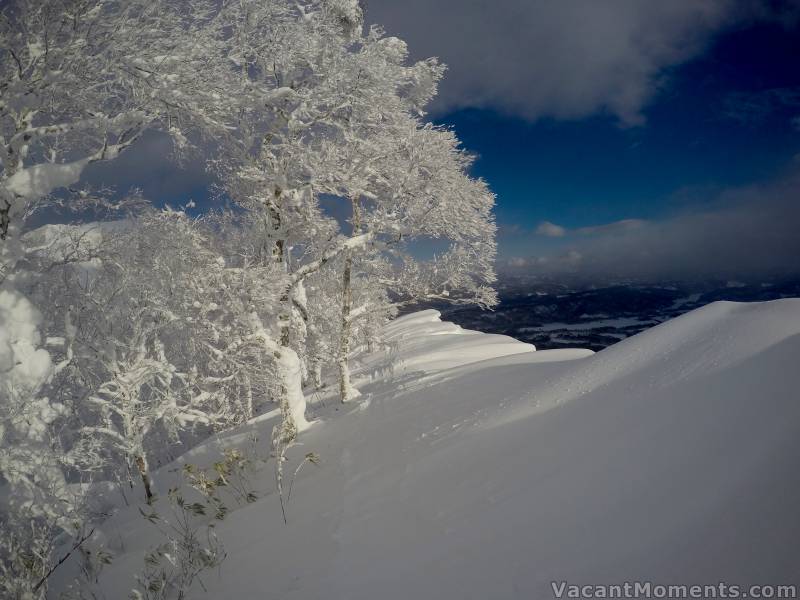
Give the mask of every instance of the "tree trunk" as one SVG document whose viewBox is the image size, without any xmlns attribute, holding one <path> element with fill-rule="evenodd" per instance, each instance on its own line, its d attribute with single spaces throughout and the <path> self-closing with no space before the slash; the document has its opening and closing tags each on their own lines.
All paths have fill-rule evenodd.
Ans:
<svg viewBox="0 0 800 600">
<path fill-rule="evenodd" d="M 147 504 L 152 504 L 153 496 L 150 476 L 146 459 L 142 454 L 133 458 L 142 480 L 144 488 Z"/>
<path fill-rule="evenodd" d="M 252 383 L 248 375 L 245 373 L 243 382 L 245 387 L 244 392 L 244 402 L 242 408 L 245 414 L 244 418 L 247 422 L 255 416 L 255 410 L 253 398 Z"/>
<path fill-rule="evenodd" d="M 352 271 L 352 258 L 349 253 L 345 259 L 345 264 L 343 274 L 343 289 L 341 321 L 341 334 L 338 361 L 340 392 L 340 398 L 343 403 L 348 401 L 357 396 L 350 382 L 350 375 L 348 361 L 348 356 L 350 349 L 350 337 L 351 333 L 350 314 L 352 307 L 352 287 L 351 283 Z"/>
<path fill-rule="evenodd" d="M 280 307 L 277 317 L 279 330 L 278 348 L 274 352 L 277 370 L 279 395 L 278 403 L 282 416 L 282 422 L 280 436 L 283 443 L 288 443 L 294 439 L 298 432 L 309 426 L 305 418 L 305 398 L 302 391 L 303 369 L 301 359 L 291 346 L 291 329 L 293 312 L 292 299 L 295 292 L 293 285 L 286 289 L 279 299 Z M 287 273 L 289 269 L 284 226 L 281 210 L 281 199 L 284 191 L 277 187 L 274 191 L 274 199 L 266 204 L 268 217 L 265 243 L 268 248 L 272 241 L 271 253 L 272 260 L 281 266 L 282 270 Z M 258 326 L 263 332 L 263 327 L 259 318 Z"/>
<path fill-rule="evenodd" d="M 0 241 L 6 241 L 9 235 L 9 231 L 12 225 L 12 219 L 19 216 L 12 213 L 21 211 L 14 204 L 21 201 L 15 197 L 15 193 L 9 189 L 10 180 L 18 171 L 22 166 L 21 154 L 17 151 L 16 154 L 10 146 L 6 146 L 2 150 L 6 156 L 6 160 L 4 160 L 4 170 L 0 179 Z M 19 231 L 19 225 L 15 222 L 13 224 Z M 16 132 L 20 131 L 19 125 Z"/>
<path fill-rule="evenodd" d="M 341 336 L 338 357 L 340 396 L 341 402 L 347 402 L 359 396 L 359 392 L 351 385 L 348 358 L 350 350 L 352 295 L 352 267 L 353 263 L 352 250 L 347 250 L 345 257 L 342 284 Z M 357 199 L 352 199 L 353 223 L 352 237 L 359 235 L 361 227 L 360 207 Z"/>
<path fill-rule="evenodd" d="M 314 356 L 311 367 L 311 373 L 312 381 L 313 385 L 316 390 L 321 390 L 323 386 L 322 383 L 322 359 L 318 356 Z"/>
<path fill-rule="evenodd" d="M 306 403 L 302 388 L 302 379 L 300 359 L 296 352 L 292 348 L 286 347 L 280 349 L 278 360 L 279 375 L 281 379 L 281 390 L 286 410 L 292 420 L 293 425 L 298 432 L 307 428 L 309 424 L 305 417 L 305 409 Z"/>
<path fill-rule="evenodd" d="M 305 428 L 308 424 L 304 417 L 305 407 L 305 399 L 302 389 L 303 376 L 300 358 L 290 345 L 291 338 L 290 331 L 290 311 L 287 294 L 286 301 L 282 298 L 281 311 L 278 317 L 280 336 L 278 343 L 278 348 L 274 353 L 277 371 L 279 394 L 278 402 L 282 417 L 281 434 L 282 442 L 287 444 L 295 439 L 299 429 Z"/>
<path fill-rule="evenodd" d="M 284 442 L 292 440 L 298 432 L 306 428 L 310 425 L 305 418 L 305 407 L 306 403 L 302 388 L 302 380 L 300 360 L 297 354 L 291 347 L 283 346 L 280 342 L 275 340 L 266 332 L 258 313 L 252 312 L 251 319 L 254 333 L 259 335 L 268 350 L 275 359 L 275 363 L 279 397 L 278 402 L 282 417 L 281 432 L 280 436 Z"/>
<path fill-rule="evenodd" d="M 291 311 L 290 316 L 291 332 L 290 336 L 293 336 L 295 348 L 308 348 L 309 326 L 309 318 L 307 304 L 307 297 L 304 283 L 301 278 L 292 288 L 290 294 Z M 302 381 L 304 386 L 307 383 L 309 375 L 308 365 L 305 357 L 301 354 L 299 354 Z"/>
<path fill-rule="evenodd" d="M 292 290 L 289 290 L 281 300 L 281 308 L 278 316 L 280 336 L 278 343 L 279 348 L 275 354 L 278 372 L 280 397 L 279 402 L 284 421 L 285 437 L 295 438 L 297 432 L 309 426 L 304 416 L 305 408 L 305 398 L 302 390 L 305 370 L 299 355 L 292 347 L 291 340 L 291 327 L 293 310 L 291 303 Z"/>
</svg>

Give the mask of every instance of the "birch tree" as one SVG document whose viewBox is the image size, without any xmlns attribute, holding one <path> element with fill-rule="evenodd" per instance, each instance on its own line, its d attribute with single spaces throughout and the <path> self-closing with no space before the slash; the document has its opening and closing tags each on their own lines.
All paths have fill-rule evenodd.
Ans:
<svg viewBox="0 0 800 600">
<path fill-rule="evenodd" d="M 27 252 L 22 236 L 25 217 L 50 195 L 65 192 L 77 184 L 85 168 L 92 163 L 113 160 L 151 128 L 161 127 L 183 143 L 191 127 L 218 128 L 215 116 L 220 104 L 211 102 L 215 93 L 228 87 L 219 68 L 209 68 L 209 54 L 195 51 L 211 39 L 212 29 L 187 26 L 167 4 L 147 2 L 109 2 L 101 0 L 18 0 L 4 4 L 0 13 L 0 233 L 0 294 L 16 314 L 26 316 L 24 355 L 13 358 L 27 365 L 27 381 L 13 391 L 24 402 L 44 402 L 41 392 L 60 368 L 51 359 L 38 330 L 44 316 L 22 291 L 30 285 L 32 271 L 19 267 Z M 8 345 L 17 355 L 22 347 L 12 330 L 0 328 L 0 346 Z M 0 390 L 0 403 L 12 402 L 10 391 Z"/>
<path fill-rule="evenodd" d="M 350 235 L 316 239 L 317 256 L 293 269 L 283 298 L 287 307 L 279 318 L 284 322 L 281 343 L 288 347 L 288 334 L 295 312 L 303 313 L 295 298 L 303 296 L 303 280 L 336 257 L 344 256 L 341 354 L 345 355 L 350 333 L 351 283 L 353 253 L 386 241 L 378 239 L 390 229 L 392 236 L 398 235 L 397 226 L 374 226 L 379 221 L 372 219 L 362 229 L 360 204 L 364 198 L 374 200 L 377 179 L 389 180 L 391 174 L 378 171 L 389 166 L 386 155 L 397 150 L 389 143 L 403 126 L 418 127 L 414 115 L 420 115 L 424 104 L 432 97 L 443 69 L 434 59 L 406 66 L 406 44 L 395 38 L 386 38 L 377 26 L 362 32 L 362 14 L 356 2 L 310 2 L 280 15 L 286 21 L 279 27 L 272 21 L 263 21 L 263 30 L 253 25 L 249 30 L 268 40 L 286 40 L 280 35 L 284 30 L 293 32 L 292 39 L 304 39 L 302 68 L 297 68 L 297 52 L 269 47 L 281 60 L 268 62 L 254 49 L 249 60 L 257 73 L 268 73 L 278 85 L 290 84 L 285 96 L 289 101 L 273 120 L 256 159 L 238 175 L 254 180 L 260 176 L 260 195 L 276 260 L 288 263 L 286 235 L 289 221 L 296 221 L 301 211 L 286 210 L 286 205 L 313 206 L 320 193 L 345 198 L 354 206 Z M 385 210 L 381 217 L 387 224 L 403 212 Z M 341 381 L 347 382 L 347 360 L 340 357 Z M 384 205 L 406 200 L 402 195 L 393 195 Z M 306 239 L 306 246 L 315 247 L 314 240 Z M 343 391 L 343 398 L 353 394 Z"/>
<path fill-rule="evenodd" d="M 347 131 L 342 147 L 327 141 L 319 145 L 318 151 L 330 160 L 324 172 L 335 174 L 318 185 L 325 192 L 346 200 L 351 206 L 351 240 L 370 240 L 358 251 L 393 256 L 398 267 L 394 276 L 382 279 L 388 288 L 408 301 L 442 300 L 492 306 L 497 300 L 491 286 L 495 279 L 493 265 L 496 249 L 494 238 L 496 229 L 492 212 L 494 196 L 483 181 L 470 178 L 467 172 L 473 159 L 460 148 L 457 138 L 451 131 L 424 124 L 407 112 L 400 112 L 380 128 Z M 338 354 L 340 394 L 344 402 L 358 394 L 349 383 L 348 357 L 353 320 L 370 308 L 353 306 L 352 294 L 354 251 L 346 250 L 342 272 L 341 337 Z M 426 239 L 445 240 L 451 245 L 448 251 L 422 267 L 412 259 L 413 241 Z"/>
<path fill-rule="evenodd" d="M 162 439 L 178 444 L 198 433 L 252 419 L 266 401 L 276 400 L 283 418 L 273 441 L 284 449 L 307 425 L 303 380 L 320 385 L 322 357 L 334 358 L 342 401 L 358 395 L 350 381 L 349 360 L 355 344 L 373 344 L 378 328 L 401 304 L 437 300 L 493 305 L 494 198 L 484 182 L 469 177 L 471 161 L 452 132 L 426 123 L 424 111 L 445 69 L 434 59 L 409 64 L 406 44 L 375 27 L 364 28 L 363 11 L 356 0 L 281 0 L 180 3 L 108 0 L 16 0 L 2 9 L 0 59 L 0 238 L 0 324 L 23 314 L 23 327 L 0 329 L 0 369 L 12 374 L 13 390 L 0 387 L 0 403 L 48 407 L 75 429 L 60 441 L 70 457 L 83 456 L 85 470 L 126 463 L 141 481 L 148 502 L 153 494 L 149 466 Z M 113 160 L 151 129 L 172 136 L 176 151 L 194 150 L 214 155 L 210 165 L 220 177 L 222 192 L 237 204 L 236 210 L 193 220 L 181 211 L 146 211 L 114 224 L 53 229 L 64 243 L 24 233 L 25 218 L 48 198 L 66 202 L 86 196 L 80 177 L 89 164 Z M 442 248 L 433 259 L 419 259 L 414 244 L 434 242 Z M 350 215 L 346 221 L 332 218 L 321 205 L 336 202 Z"/>
</svg>

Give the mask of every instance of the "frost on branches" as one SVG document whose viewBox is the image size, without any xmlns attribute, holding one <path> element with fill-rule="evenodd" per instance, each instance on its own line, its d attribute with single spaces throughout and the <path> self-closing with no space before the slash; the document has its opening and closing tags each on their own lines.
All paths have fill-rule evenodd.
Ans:
<svg viewBox="0 0 800 600">
<path fill-rule="evenodd" d="M 357 257 L 360 264 L 389 259 L 396 268 L 385 279 L 387 291 L 406 300 L 435 300 L 474 301 L 489 307 L 496 302 L 492 291 L 495 227 L 491 211 L 495 199 L 483 183 L 467 176 L 471 160 L 460 148 L 452 132 L 426 124 L 422 119 L 424 107 L 434 94 L 443 69 L 434 59 L 406 65 L 407 49 L 401 39 L 384 37 L 381 29 L 373 26 L 361 35 L 342 25 L 336 3 L 320 4 L 319 12 L 303 11 L 303 18 L 285 25 L 292 38 L 276 35 L 285 28 L 274 20 L 263 21 L 259 39 L 285 41 L 281 48 L 265 46 L 249 56 L 257 74 L 273 80 L 277 87 L 291 81 L 286 103 L 269 124 L 264 142 L 231 177 L 251 183 L 250 193 L 233 196 L 244 206 L 263 214 L 265 236 L 277 261 L 283 264 L 292 282 L 283 297 L 288 304 L 295 288 L 321 268 L 330 268 L 336 258 L 340 275 L 340 329 L 336 352 L 341 400 L 346 401 L 358 394 L 349 381 L 348 358 L 355 321 L 380 307 L 353 306 L 353 289 L 363 277 L 352 267 Z M 317 205 L 320 195 L 343 202 L 352 215 L 335 236 L 321 223 Z M 442 256 L 409 270 L 402 267 L 411 261 L 414 240 L 437 239 L 451 243 L 451 249 Z M 298 64 L 291 40 L 301 40 L 320 49 Z M 422 286 L 417 273 L 420 269 L 436 272 Z M 291 239 L 290 231 L 307 231 L 300 239 Z M 415 286 L 407 281 L 409 275 L 415 279 Z"/>
<path fill-rule="evenodd" d="M 276 0 L 178 3 L 155 0 L 14 0 L 3 7 L 0 22 L 0 379 L 0 474 L 11 501 L 0 519 L 14 543 L 0 546 L 0 562 L 18 597 L 41 597 L 46 591 L 57 544 L 82 543 L 103 518 L 86 507 L 85 493 L 103 483 L 131 502 L 157 503 L 161 495 L 150 471 L 210 434 L 246 422 L 277 407 L 281 417 L 271 440 L 279 487 L 285 451 L 308 425 L 305 390 L 335 389 L 343 402 L 359 395 L 348 375 L 353 349 L 378 349 L 380 329 L 402 306 L 420 302 L 497 303 L 493 289 L 495 248 L 494 197 L 484 182 L 468 176 L 472 160 L 451 131 L 426 122 L 425 111 L 445 70 L 434 58 L 409 64 L 406 43 L 364 23 L 364 12 L 357 0 Z M 88 189 L 80 179 L 88 164 L 115 159 L 151 129 L 172 137 L 174 152 L 203 156 L 219 182 L 220 207 L 210 206 L 196 219 L 179 209 L 152 207 L 135 193 L 111 203 L 109 194 Z M 31 216 L 55 205 L 73 209 L 71 222 L 31 228 Z M 106 208 L 107 222 L 82 222 L 86 207 Z M 21 561 L 26 545 L 40 558 L 30 570 Z M 432 258 L 419 258 L 418 242 L 440 248 Z"/>
</svg>

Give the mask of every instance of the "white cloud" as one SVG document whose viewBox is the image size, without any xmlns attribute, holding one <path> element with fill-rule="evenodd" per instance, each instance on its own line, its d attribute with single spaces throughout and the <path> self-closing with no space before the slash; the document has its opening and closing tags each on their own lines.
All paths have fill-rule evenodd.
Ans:
<svg viewBox="0 0 800 600">
<path fill-rule="evenodd" d="M 439 112 L 466 107 L 489 107 L 532 120 L 544 117 L 576 119 L 600 113 L 611 114 L 626 126 L 643 123 L 643 109 L 663 85 L 666 71 L 703 53 L 718 32 L 749 19 L 786 17 L 786 8 L 779 12 L 756 0 L 671 0 L 662 2 L 637 0 L 506 0 L 495 2 L 480 0 L 368 0 L 367 21 L 384 25 L 389 33 L 406 39 L 415 57 L 439 56 L 449 67 L 436 108 Z"/>
<path fill-rule="evenodd" d="M 550 273 L 575 272 L 587 275 L 634 277 L 653 279 L 717 276 L 736 279 L 800 274 L 800 201 L 800 165 L 795 172 L 773 183 L 726 191 L 720 194 L 703 210 L 688 211 L 662 220 L 628 220 L 569 231 L 561 244 L 552 250 L 551 260 L 528 259 L 526 264 L 529 269 Z M 531 252 L 537 251 L 532 243 Z"/>
<path fill-rule="evenodd" d="M 535 234 L 547 237 L 563 237 L 566 233 L 567 230 L 563 227 L 548 221 L 544 221 L 539 224 L 535 230 Z"/>
<path fill-rule="evenodd" d="M 593 226 L 583 227 L 576 230 L 576 232 L 582 235 L 601 235 L 618 234 L 639 229 L 645 226 L 647 222 L 640 219 L 626 219 L 617 221 L 611 223 Z"/>
<path fill-rule="evenodd" d="M 575 229 L 568 229 L 564 227 L 545 220 L 539 224 L 533 232 L 537 235 L 553 238 L 560 238 L 576 234 L 586 236 L 618 234 L 635 230 L 645 226 L 647 222 L 640 219 L 626 219 L 604 224 L 583 227 Z"/>
</svg>

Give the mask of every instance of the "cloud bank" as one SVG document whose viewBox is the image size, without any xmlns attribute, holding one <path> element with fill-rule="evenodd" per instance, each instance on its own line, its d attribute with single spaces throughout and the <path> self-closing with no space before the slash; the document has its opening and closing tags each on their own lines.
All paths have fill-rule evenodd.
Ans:
<svg viewBox="0 0 800 600">
<path fill-rule="evenodd" d="M 569 230 L 562 227 L 564 235 L 557 250 L 535 256 L 516 257 L 507 261 L 507 267 L 548 274 L 569 273 L 593 277 L 620 277 L 652 280 L 718 277 L 761 278 L 800 275 L 800 167 L 776 183 L 728 191 L 721 194 L 706 210 L 687 212 L 662 220 L 628 220 L 591 227 Z"/>
<path fill-rule="evenodd" d="M 761 2 L 754 0 L 671 0 L 659 3 L 639 0 L 495 0 L 367 0 L 367 22 L 382 24 L 389 34 L 405 38 L 416 58 L 438 56 L 450 67 L 434 110 L 441 112 L 467 107 L 492 108 L 530 120 L 542 118 L 577 119 L 600 113 L 612 115 L 625 125 L 636 125 L 644 122 L 643 109 L 657 93 L 669 68 L 690 60 L 704 51 L 718 32 L 750 19 L 790 19 L 796 9 L 791 2 Z"/>
</svg>

